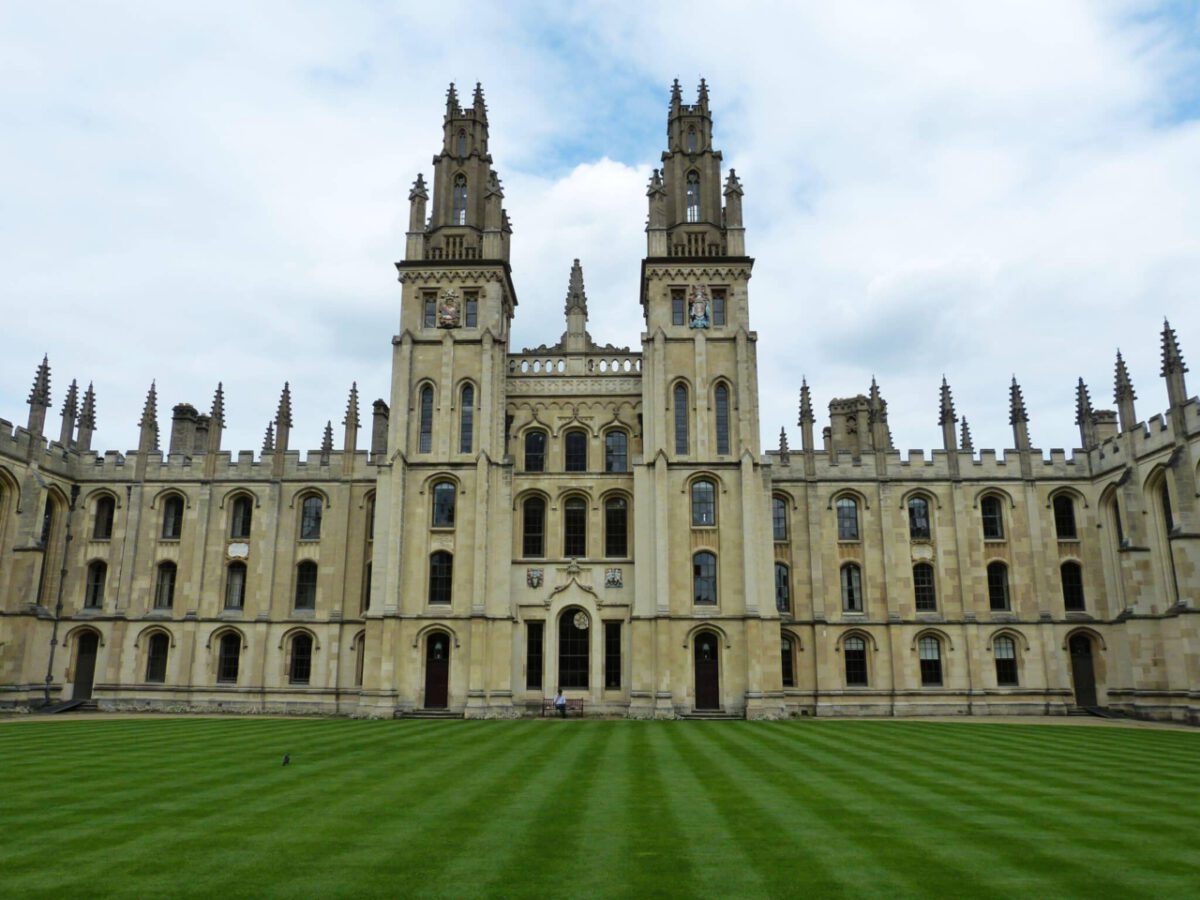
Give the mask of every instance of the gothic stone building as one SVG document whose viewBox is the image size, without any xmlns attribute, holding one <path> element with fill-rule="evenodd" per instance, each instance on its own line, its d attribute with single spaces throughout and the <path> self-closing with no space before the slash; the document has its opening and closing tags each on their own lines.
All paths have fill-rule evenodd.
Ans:
<svg viewBox="0 0 1200 900">
<path fill-rule="evenodd" d="M 1012 451 L 975 450 L 943 381 L 940 405 L 943 449 L 903 457 L 893 448 L 880 391 L 834 401 L 819 437 L 807 386 L 800 387 L 800 449 L 762 450 L 741 184 L 716 150 L 706 87 L 691 106 L 672 91 L 666 150 L 650 181 L 640 303 L 645 325 L 638 351 L 596 344 L 587 329 L 587 302 L 579 262 L 570 270 L 565 331 L 557 344 L 519 351 L 509 345 L 518 299 L 509 263 L 511 230 L 488 146 L 488 117 L 480 89 L 464 108 L 451 87 L 430 191 L 419 175 L 412 190 L 389 403 L 376 400 L 368 423 L 351 388 L 340 448 L 329 425 L 321 449 L 302 456 L 291 448 L 291 398 L 286 386 L 261 454 L 222 450 L 225 402 L 219 385 L 207 415 L 184 403 L 174 407 L 166 453 L 160 448 L 155 389 L 149 390 L 136 452 L 94 452 L 95 395 L 69 386 L 56 439 L 46 433 L 51 371 L 44 360 L 34 380 L 27 427 L 0 422 L 0 703 L 21 706 L 88 697 L 102 708 L 328 712 L 381 718 L 436 709 L 473 718 L 532 715 L 558 686 L 594 713 L 650 718 L 709 713 L 765 718 L 802 715 L 1063 714 L 1077 707 L 1106 707 L 1142 716 L 1200 722 L 1200 509 L 1197 504 L 1200 406 L 1186 395 L 1184 361 L 1169 325 L 1161 337 L 1168 412 L 1139 423 L 1126 367 L 1117 356 L 1115 412 L 1093 409 L 1084 383 L 1077 388 L 1081 451 L 1044 453 L 1031 447 L 1019 386 L 1011 387 Z"/>
</svg>

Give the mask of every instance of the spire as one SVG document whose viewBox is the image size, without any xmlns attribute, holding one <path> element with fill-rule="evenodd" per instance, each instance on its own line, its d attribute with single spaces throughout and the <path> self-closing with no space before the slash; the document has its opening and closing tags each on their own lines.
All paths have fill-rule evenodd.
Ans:
<svg viewBox="0 0 1200 900">
<path fill-rule="evenodd" d="M 50 389 L 50 367 L 48 361 L 48 355 L 44 355 L 43 360 L 37 369 L 29 397 L 27 402 L 31 406 L 27 429 L 31 434 L 43 435 L 46 414 L 49 409 L 51 400 Z"/>
<path fill-rule="evenodd" d="M 682 97 L 681 88 L 677 77 L 673 82 L 671 93 L 671 111 L 672 115 L 680 113 L 682 106 Z"/>
<path fill-rule="evenodd" d="M 1089 391 L 1081 376 L 1077 381 L 1076 414 L 1075 424 L 1079 427 L 1082 445 L 1085 450 L 1096 445 L 1094 421 L 1094 411 L 1090 397 Z"/>
<path fill-rule="evenodd" d="M 702 111 L 707 112 L 709 99 L 708 90 L 705 79 L 701 77 L 698 89 L 698 105 Z"/>
<path fill-rule="evenodd" d="M 76 379 L 72 379 L 64 401 L 62 412 L 62 421 L 59 442 L 63 447 L 70 447 L 72 434 L 74 433 L 75 423 L 78 412 L 78 391 Z"/>
<path fill-rule="evenodd" d="M 800 391 L 800 401 L 798 425 L 802 427 L 807 423 L 811 425 L 814 421 L 810 390 L 805 378 L 802 375 L 802 383 Z"/>
<path fill-rule="evenodd" d="M 273 453 L 275 449 L 275 444 L 273 426 L 273 422 L 269 421 L 265 432 L 262 450 L 263 453 Z"/>
<path fill-rule="evenodd" d="M 359 401 L 357 387 L 357 383 L 353 382 L 349 393 L 345 417 L 342 423 L 349 429 L 356 430 L 359 426 Z"/>
<path fill-rule="evenodd" d="M 955 423 L 958 421 L 950 387 L 945 376 L 943 375 L 940 391 L 940 398 L 939 423 L 943 431 L 943 447 L 951 456 L 951 460 L 955 473 L 957 472 L 957 458 L 952 455 L 957 449 L 955 431 Z"/>
<path fill-rule="evenodd" d="M 871 384 L 869 391 L 868 417 L 871 428 L 871 446 L 873 450 L 879 451 L 892 449 L 890 429 L 887 423 L 887 403 L 882 397 L 874 375 Z"/>
<path fill-rule="evenodd" d="M 974 453 L 973 442 L 967 418 L 963 417 L 961 420 L 961 428 L 960 445 L 962 450 Z"/>
<path fill-rule="evenodd" d="M 790 455 L 787 436 L 785 428 L 781 427 L 779 439 L 779 448 L 778 450 L 781 463 L 787 465 L 790 461 Z"/>
<path fill-rule="evenodd" d="M 139 454 L 143 456 L 148 453 L 159 449 L 159 437 L 157 417 L 157 401 L 156 382 L 152 381 L 144 404 L 142 416 L 138 423 L 140 429 Z"/>
<path fill-rule="evenodd" d="M 210 427 L 223 428 L 225 424 L 225 411 L 223 391 L 223 383 L 219 382 L 214 394 L 210 414 Z"/>
<path fill-rule="evenodd" d="M 483 90 L 480 82 L 476 82 L 473 97 L 473 108 L 477 116 L 486 121 L 486 105 Z"/>
<path fill-rule="evenodd" d="M 458 97 L 456 90 L 455 84 L 451 82 L 447 91 L 446 112 L 446 118 L 449 119 L 458 116 L 460 111 Z"/>
<path fill-rule="evenodd" d="M 1180 407 L 1187 403 L 1188 398 L 1184 375 L 1188 369 L 1183 359 L 1175 332 L 1165 318 L 1162 336 L 1162 375 L 1167 381 L 1168 396 L 1171 407 Z"/>
<path fill-rule="evenodd" d="M 95 397 L 93 385 L 90 381 L 84 395 L 84 397 L 78 421 L 78 428 L 76 442 L 77 449 L 82 452 L 91 450 L 91 442 L 95 427 Z"/>
<path fill-rule="evenodd" d="M 1122 432 L 1128 431 L 1136 427 L 1137 421 L 1134 401 L 1136 396 L 1126 364 L 1118 348 L 1115 369 L 1114 394 L 1114 401 L 1118 407 L 1119 423 Z"/>
<path fill-rule="evenodd" d="M 275 447 L 277 451 L 275 458 L 274 474 L 278 475 L 282 473 L 283 459 L 284 455 L 289 448 L 290 429 L 293 423 L 292 418 L 292 408 L 289 382 L 285 382 L 281 394 L 274 423 L 275 433 Z"/>
<path fill-rule="evenodd" d="M 345 474 L 352 473 L 355 455 L 357 450 L 357 432 L 360 426 L 359 413 L 359 399 L 356 381 L 350 389 L 343 423 L 344 427 L 343 450 L 343 466 Z"/>
<path fill-rule="evenodd" d="M 333 448 L 333 432 L 331 420 L 327 420 L 320 450 L 320 465 L 328 465 Z"/>
<path fill-rule="evenodd" d="M 1030 445 L 1028 433 L 1028 416 L 1021 389 L 1014 375 L 1012 379 L 1010 390 L 1010 423 L 1013 428 L 1014 440 L 1017 450 L 1030 450 Z"/>
<path fill-rule="evenodd" d="M 583 275 L 580 261 L 577 257 L 573 262 L 569 278 L 569 283 L 565 307 L 566 314 L 570 316 L 573 310 L 581 311 L 586 320 L 587 312 L 587 300 L 584 287 Z"/>
</svg>

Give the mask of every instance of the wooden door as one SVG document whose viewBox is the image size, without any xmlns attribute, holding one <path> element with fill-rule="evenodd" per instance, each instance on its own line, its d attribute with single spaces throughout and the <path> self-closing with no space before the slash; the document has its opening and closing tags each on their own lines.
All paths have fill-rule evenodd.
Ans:
<svg viewBox="0 0 1200 900">
<path fill-rule="evenodd" d="M 425 684 L 425 709 L 445 709 L 448 704 L 448 686 L 450 643 L 448 635 L 441 633 L 434 633 L 427 638 L 427 646 Z"/>
<path fill-rule="evenodd" d="M 713 710 L 720 709 L 720 695 L 718 657 L 718 642 L 715 634 L 704 632 L 696 637 L 694 647 L 695 673 L 695 710 Z"/>
<path fill-rule="evenodd" d="M 1072 637 L 1069 644 L 1076 705 L 1084 708 L 1097 706 L 1097 699 L 1091 641 L 1086 635 L 1078 634 Z"/>
<path fill-rule="evenodd" d="M 93 632 L 88 631 L 81 634 L 77 641 L 77 645 L 72 698 L 78 700 L 86 700 L 92 697 L 98 641 L 97 635 Z"/>
</svg>

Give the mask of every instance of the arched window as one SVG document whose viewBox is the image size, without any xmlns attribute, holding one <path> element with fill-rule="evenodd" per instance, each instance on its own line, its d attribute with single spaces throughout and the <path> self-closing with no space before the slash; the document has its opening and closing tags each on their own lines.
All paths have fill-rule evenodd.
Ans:
<svg viewBox="0 0 1200 900">
<path fill-rule="evenodd" d="M 990 540 L 1004 540 L 1004 527 L 1001 500 L 992 494 L 981 499 L 980 507 L 984 539 Z"/>
<path fill-rule="evenodd" d="M 97 499 L 95 506 L 95 513 L 92 540 L 111 540 L 115 513 L 115 501 L 111 496 L 103 495 Z"/>
<path fill-rule="evenodd" d="M 448 551 L 439 551 L 432 554 L 430 560 L 429 604 L 447 604 L 451 602 L 453 572 L 453 557 Z"/>
<path fill-rule="evenodd" d="M 787 501 L 783 498 L 778 496 L 772 496 L 772 517 L 773 539 L 777 541 L 788 541 L 788 534 Z"/>
<path fill-rule="evenodd" d="M 628 503 L 623 497 L 613 497 L 605 500 L 605 556 L 611 558 L 623 558 L 628 556 Z"/>
<path fill-rule="evenodd" d="M 421 390 L 419 397 L 419 441 L 418 452 L 423 453 L 429 453 L 432 449 L 433 399 L 433 387 L 426 384 Z"/>
<path fill-rule="evenodd" d="M 686 138 L 687 154 L 696 154 L 698 142 L 696 129 L 693 127 L 689 127 Z"/>
<path fill-rule="evenodd" d="M 929 512 L 929 503 L 924 497 L 912 497 L 908 502 L 909 527 L 911 540 L 929 540 L 931 535 Z"/>
<path fill-rule="evenodd" d="M 145 682 L 150 683 L 164 683 L 166 679 L 166 672 L 170 641 L 169 637 L 161 632 L 155 632 L 149 636 L 147 647 L 147 661 L 145 675 Z"/>
<path fill-rule="evenodd" d="M 298 633 L 291 640 L 291 656 L 289 666 L 289 683 L 306 685 L 310 683 L 313 644 L 311 636 L 305 633 Z"/>
<path fill-rule="evenodd" d="M 468 149 L 467 135 L 464 129 L 460 129 L 457 136 L 457 145 L 456 143 L 457 156 L 461 159 L 466 158 Z"/>
<path fill-rule="evenodd" d="M 844 640 L 843 647 L 846 686 L 868 686 L 868 675 L 866 651 L 866 643 L 862 637 L 851 636 Z"/>
<path fill-rule="evenodd" d="M 1073 499 L 1065 493 L 1060 493 L 1053 499 L 1053 508 L 1056 531 L 1058 540 L 1077 540 L 1078 536 L 1075 513 L 1075 505 Z"/>
<path fill-rule="evenodd" d="M 184 499 L 178 495 L 171 495 L 164 500 L 161 538 L 169 540 L 178 540 L 181 534 L 184 510 Z"/>
<path fill-rule="evenodd" d="M 994 611 L 1005 611 L 1010 609 L 1010 601 L 1008 577 L 1008 568 L 1003 562 L 992 562 L 987 567 L 987 579 L 989 602 L 990 609 Z"/>
<path fill-rule="evenodd" d="M 729 405 L 729 391 L 727 386 L 723 384 L 717 384 L 714 393 L 717 454 L 726 455 L 730 453 L 730 428 Z"/>
<path fill-rule="evenodd" d="M 915 610 L 919 612 L 935 612 L 937 608 L 933 566 L 928 563 L 917 563 L 912 567 L 914 587 Z"/>
<path fill-rule="evenodd" d="M 837 500 L 836 505 L 838 540 L 847 541 L 859 541 L 858 503 L 852 498 L 843 496 Z"/>
<path fill-rule="evenodd" d="M 795 686 L 796 681 L 795 674 L 795 661 L 794 642 L 789 636 L 783 636 L 781 640 L 781 664 L 782 686 L 786 688 Z"/>
<path fill-rule="evenodd" d="M 700 221 L 700 179 L 698 173 L 694 171 L 689 171 L 686 177 L 686 222 L 693 223 Z"/>
<path fill-rule="evenodd" d="M 590 654 L 589 649 L 590 620 L 586 613 L 576 608 L 568 608 L 559 616 L 559 659 L 558 686 L 563 689 L 586 689 L 589 685 Z"/>
<path fill-rule="evenodd" d="M 253 510 L 253 501 L 251 497 L 244 495 L 239 495 L 234 499 L 231 511 L 229 537 L 233 539 L 246 539 L 250 538 Z"/>
<path fill-rule="evenodd" d="M 694 481 L 691 487 L 692 526 L 712 526 L 716 524 L 715 487 L 714 483 L 705 479 Z"/>
<path fill-rule="evenodd" d="M 453 482 L 441 481 L 434 484 L 432 491 L 433 508 L 432 513 L 432 528 L 453 528 L 455 524 L 455 508 L 457 489 Z"/>
<path fill-rule="evenodd" d="M 940 686 L 942 681 L 941 645 L 939 640 L 935 637 L 929 635 L 920 638 L 918 644 L 921 680 L 923 686 Z"/>
<path fill-rule="evenodd" d="M 1086 608 L 1081 566 L 1077 562 L 1067 561 L 1062 564 L 1060 569 L 1065 610 L 1075 612 L 1083 612 Z"/>
<path fill-rule="evenodd" d="M 232 632 L 228 632 L 220 638 L 217 679 L 218 683 L 236 683 L 238 678 L 240 651 L 242 642 L 239 634 Z"/>
<path fill-rule="evenodd" d="M 1122 522 L 1119 503 L 1115 494 L 1111 501 L 1111 507 L 1117 540 L 1118 549 L 1123 548 L 1126 543 Z"/>
<path fill-rule="evenodd" d="M 545 500 L 537 495 L 526 499 L 523 504 L 523 520 L 522 555 L 526 557 L 545 557 Z"/>
<path fill-rule="evenodd" d="M 40 543 L 43 548 L 48 548 L 53 531 L 55 515 L 55 503 L 52 495 L 47 494 L 44 510 L 40 538 Z"/>
<path fill-rule="evenodd" d="M 295 602 L 294 609 L 299 610 L 315 610 L 316 602 L 318 568 L 316 563 L 312 561 L 304 561 L 298 564 L 296 574 Z"/>
<path fill-rule="evenodd" d="M 376 495 L 372 493 L 366 498 L 366 538 L 369 543 L 374 540 L 376 504 Z"/>
<path fill-rule="evenodd" d="M 678 383 L 673 390 L 675 450 L 676 454 L 684 455 L 689 452 L 689 430 L 688 397 L 687 386 Z"/>
<path fill-rule="evenodd" d="M 605 435 L 605 471 L 611 473 L 623 473 L 628 471 L 628 437 L 625 431 L 617 429 L 608 431 Z"/>
<path fill-rule="evenodd" d="M 1163 519 L 1166 529 L 1167 534 L 1170 535 L 1174 530 L 1175 526 L 1171 501 L 1169 486 L 1164 476 L 1160 486 L 1160 496 Z"/>
<path fill-rule="evenodd" d="M 546 433 L 540 429 L 526 432 L 524 439 L 524 471 L 529 472 L 543 472 L 545 467 Z"/>
<path fill-rule="evenodd" d="M 462 389 L 460 407 L 460 440 L 459 453 L 471 453 L 473 448 L 473 435 L 475 392 L 473 385 L 467 384 Z"/>
<path fill-rule="evenodd" d="M 563 506 L 563 555 L 568 558 L 587 557 L 587 505 L 585 500 L 579 497 L 573 497 L 566 500 Z"/>
<path fill-rule="evenodd" d="M 102 608 L 104 597 L 107 572 L 107 564 L 98 560 L 89 564 L 87 571 L 84 607 L 96 609 Z"/>
<path fill-rule="evenodd" d="M 243 562 L 231 562 L 227 568 L 224 608 L 230 610 L 244 609 L 247 568 Z"/>
<path fill-rule="evenodd" d="M 461 173 L 455 176 L 453 184 L 453 215 L 451 224 L 460 226 L 467 225 L 467 178 Z"/>
<path fill-rule="evenodd" d="M 576 429 L 566 432 L 564 436 L 564 467 L 566 472 L 587 472 L 587 449 L 588 437 L 585 431 Z"/>
<path fill-rule="evenodd" d="M 154 609 L 172 609 L 176 583 L 177 569 L 175 562 L 166 561 L 158 565 L 156 581 L 154 603 Z"/>
<path fill-rule="evenodd" d="M 841 589 L 844 612 L 863 612 L 864 608 L 861 580 L 861 570 L 858 564 L 848 563 L 840 569 Z"/>
<path fill-rule="evenodd" d="M 786 613 L 791 612 L 790 597 L 790 570 L 786 564 L 778 562 L 775 565 L 775 595 L 777 612 Z"/>
<path fill-rule="evenodd" d="M 699 604 L 715 604 L 717 600 L 716 567 L 716 558 L 713 553 L 705 551 L 694 554 L 693 565 L 694 603 Z"/>
<path fill-rule="evenodd" d="M 373 561 L 368 561 L 365 565 L 362 594 L 360 600 L 360 613 L 366 613 L 370 606 L 370 602 L 372 586 L 373 565 Z"/>
<path fill-rule="evenodd" d="M 1014 640 L 1007 636 L 999 636 L 994 640 L 993 645 L 997 682 L 1001 686 L 1015 686 L 1019 684 L 1016 657 L 1016 648 Z"/>
<path fill-rule="evenodd" d="M 323 502 L 321 497 L 317 495 L 308 495 L 302 500 L 300 538 L 302 540 L 318 540 L 321 536 L 321 530 L 323 511 Z"/>
</svg>

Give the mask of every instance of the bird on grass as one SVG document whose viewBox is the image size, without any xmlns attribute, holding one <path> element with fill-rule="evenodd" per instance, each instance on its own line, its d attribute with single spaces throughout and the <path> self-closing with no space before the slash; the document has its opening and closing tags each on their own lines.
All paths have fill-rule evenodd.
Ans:
<svg viewBox="0 0 1200 900">
<path fill-rule="evenodd" d="M 285 754 L 282 761 L 282 766 L 288 766 L 290 762 L 290 754 Z"/>
</svg>

